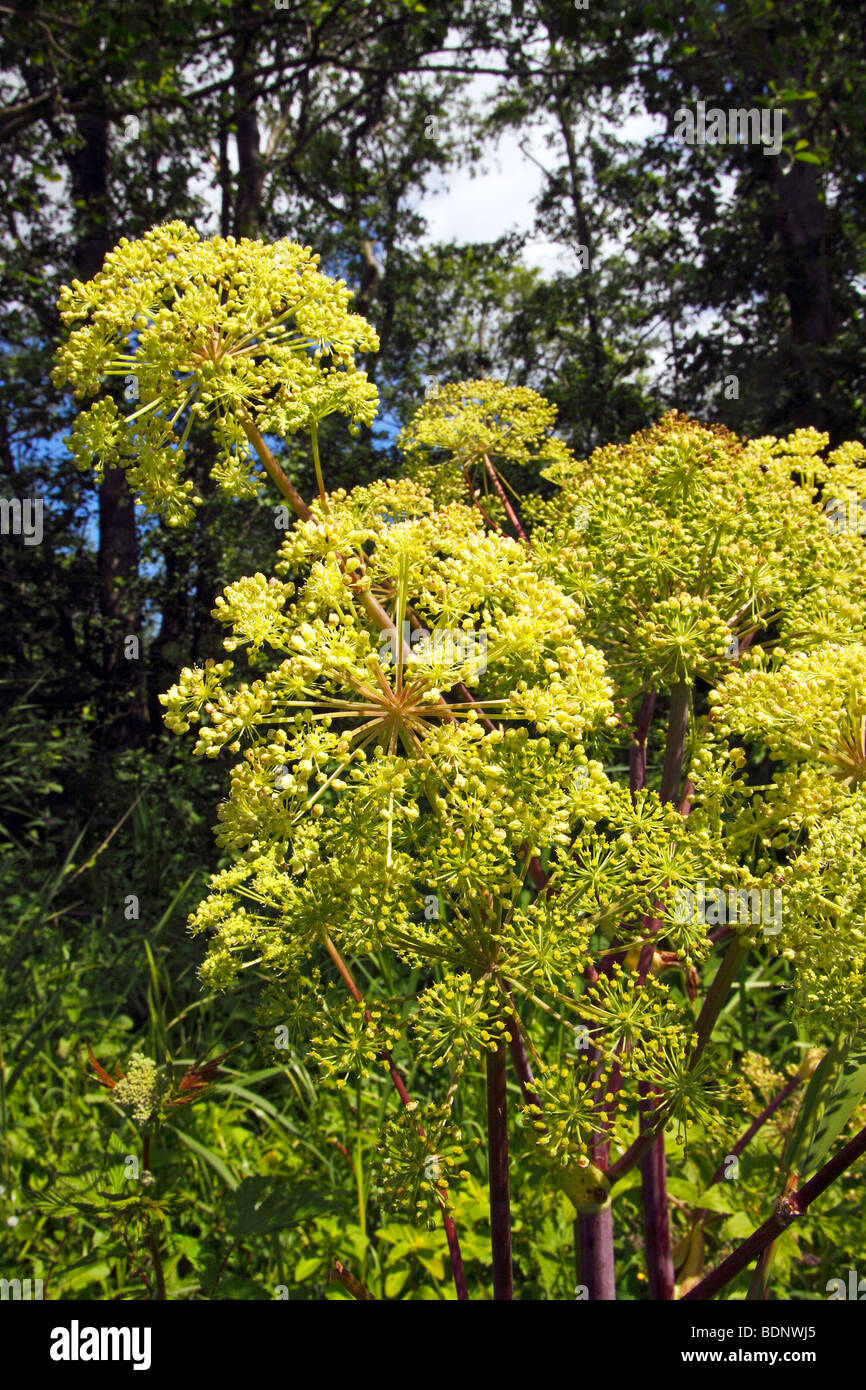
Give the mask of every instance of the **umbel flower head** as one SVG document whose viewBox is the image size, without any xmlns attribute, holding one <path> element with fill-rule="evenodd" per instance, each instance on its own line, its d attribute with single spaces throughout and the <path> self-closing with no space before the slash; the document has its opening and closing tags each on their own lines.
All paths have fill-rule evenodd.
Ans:
<svg viewBox="0 0 866 1390">
<path fill-rule="evenodd" d="M 216 613 L 230 630 L 229 649 L 248 645 L 252 661 L 266 667 L 260 679 L 235 685 L 230 661 L 186 672 L 164 699 L 168 726 L 179 732 L 196 725 L 198 753 L 243 752 L 221 815 L 220 840 L 227 850 L 241 854 L 261 878 L 257 899 L 280 902 L 280 924 L 238 914 L 228 895 L 210 961 L 222 982 L 238 969 L 243 945 L 279 964 L 295 933 L 315 940 L 322 925 L 365 949 L 383 934 L 406 947 L 402 922 L 419 897 L 415 879 L 459 893 L 480 881 L 509 893 L 521 882 L 513 845 L 541 846 L 567 829 L 583 733 L 610 718 L 609 689 L 598 655 L 580 641 L 581 610 L 550 581 L 537 581 L 525 546 L 484 532 L 478 513 L 462 505 L 434 514 L 428 497 L 407 483 L 332 494 L 327 514 L 318 507 L 285 544 L 281 566 L 297 576 L 292 582 L 261 577 L 228 590 Z M 349 605 L 349 586 L 337 559 L 363 544 L 365 591 L 380 597 L 395 625 L 385 637 Z M 408 949 L 426 952 L 432 931 L 428 920 L 416 922 Z M 402 634 L 411 630 L 410 616 L 429 636 L 406 652 Z M 266 868 L 272 858 L 294 870 L 295 877 Z M 375 900 L 377 921 L 366 924 Z"/>
<path fill-rule="evenodd" d="M 600 447 L 585 462 L 547 466 L 542 474 L 561 489 L 552 500 L 534 503 L 533 545 L 543 567 L 585 607 L 594 641 L 604 650 L 612 673 L 626 690 L 664 689 L 699 677 L 715 685 L 730 672 L 741 644 L 774 621 L 785 639 L 810 648 L 823 640 L 850 642 L 862 627 L 866 553 L 861 537 L 829 522 L 818 491 L 832 498 L 857 488 L 862 496 L 865 450 L 848 444 L 822 457 L 828 437 L 811 430 L 797 431 L 787 439 L 766 438 L 742 442 L 722 426 L 708 426 L 673 412 L 624 444 Z"/>
<path fill-rule="evenodd" d="M 557 408 L 528 387 L 508 386 L 499 380 L 466 380 L 441 386 L 427 399 L 398 437 L 398 444 L 405 453 L 410 474 L 438 465 L 436 499 L 465 497 L 467 487 L 472 488 L 473 473 L 479 469 L 479 484 L 488 493 L 491 468 L 533 466 L 536 472 L 546 465 L 567 468 L 574 459 L 565 443 L 553 435 Z M 497 512 L 496 499 L 492 498 L 492 510 Z M 429 470 L 423 481 L 430 483 Z"/>
<path fill-rule="evenodd" d="M 121 240 L 92 281 L 62 287 L 59 310 L 68 338 L 57 354 L 54 381 L 82 398 L 100 396 L 77 420 L 67 443 L 82 469 L 95 464 L 99 477 L 107 465 L 124 466 L 139 501 L 174 524 L 187 522 L 199 501 L 191 480 L 183 476 L 184 453 L 193 427 L 207 425 L 218 447 L 211 477 L 235 497 L 256 493 L 250 440 L 257 431 L 282 437 L 314 429 L 325 416 L 337 412 L 349 417 L 353 429 L 373 421 L 378 403 L 376 388 L 355 365 L 355 353 L 376 351 L 379 339 L 365 319 L 348 311 L 351 290 L 321 273 L 312 250 L 285 239 L 269 246 L 254 240 L 216 237 L 205 240 L 181 221 L 155 227 L 139 241 Z M 121 402 L 102 390 L 111 378 L 119 379 Z"/>
</svg>

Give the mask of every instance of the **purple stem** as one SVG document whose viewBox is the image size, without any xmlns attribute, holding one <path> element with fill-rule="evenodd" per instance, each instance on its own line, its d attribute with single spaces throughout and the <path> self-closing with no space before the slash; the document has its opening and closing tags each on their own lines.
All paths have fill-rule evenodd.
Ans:
<svg viewBox="0 0 866 1390">
<path fill-rule="evenodd" d="M 638 715 L 636 730 L 630 751 L 629 764 L 629 785 L 633 803 L 636 796 L 636 792 L 644 787 L 646 782 L 647 752 L 647 739 L 655 708 L 656 696 L 655 691 L 649 691 L 644 694 Z"/>
<path fill-rule="evenodd" d="M 673 1250 L 670 1227 L 667 1194 L 664 1134 L 663 1130 L 654 1140 L 641 1160 L 641 1171 L 643 1202 L 643 1220 L 649 1289 L 649 1298 L 654 1301 L 668 1301 L 673 1298 L 674 1288 Z M 656 1113 L 657 1101 L 655 1089 L 649 1083 L 641 1083 L 639 1089 L 645 1099 L 640 1111 L 641 1130 L 652 1128 L 657 1119 Z"/>
<path fill-rule="evenodd" d="M 521 1089 L 524 1103 L 542 1109 L 540 1099 L 534 1088 L 535 1079 L 523 1040 L 521 1028 L 515 1015 L 505 1020 L 509 1035 L 509 1046 L 513 1064 Z"/>
<path fill-rule="evenodd" d="M 666 1175 L 665 1137 L 662 1128 L 641 1158 L 644 1235 L 650 1300 L 669 1301 L 673 1296 L 675 1280 Z M 661 800 L 678 806 L 689 714 L 689 685 L 680 682 L 671 691 L 668 728 L 660 789 Z M 640 1127 L 643 1132 L 656 1128 L 658 1100 L 653 1086 L 643 1083 L 639 1089 L 643 1098 L 640 1111 Z M 652 944 L 642 949 L 640 966 L 646 974 L 652 961 Z"/>
<path fill-rule="evenodd" d="M 489 1186 L 493 1274 L 493 1292 L 495 1301 L 508 1301 L 513 1299 L 513 1281 L 507 1123 L 507 1065 L 506 1044 L 502 1039 L 494 1051 L 488 1052 L 486 1062 L 488 1129 Z"/>
<path fill-rule="evenodd" d="M 660 791 L 660 800 L 678 805 L 680 798 L 680 786 L 689 713 L 689 687 L 685 682 L 672 686 L 669 709 L 669 721 Z"/>
<path fill-rule="evenodd" d="M 578 1282 L 586 1286 L 588 1299 L 592 1301 L 616 1301 L 616 1292 L 612 1208 L 609 1204 L 604 1210 L 598 1213 L 581 1214 L 575 1221 L 575 1231 L 578 1256 L 577 1261 Z M 593 1147 L 592 1160 L 599 1168 L 606 1169 L 608 1158 L 608 1145 Z"/>
</svg>

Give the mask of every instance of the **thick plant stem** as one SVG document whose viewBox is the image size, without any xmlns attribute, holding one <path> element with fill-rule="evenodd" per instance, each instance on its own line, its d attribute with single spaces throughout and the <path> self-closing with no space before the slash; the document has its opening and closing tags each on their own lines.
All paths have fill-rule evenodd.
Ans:
<svg viewBox="0 0 866 1390">
<path fill-rule="evenodd" d="M 495 1051 L 488 1052 L 486 1062 L 489 1179 L 494 1301 L 513 1300 L 513 1278 L 507 1122 L 507 1070 L 506 1045 L 504 1039 L 497 1044 Z"/>
<path fill-rule="evenodd" d="M 673 1298 L 675 1279 L 666 1174 L 665 1140 L 663 1131 L 658 1133 L 641 1159 L 644 1234 L 650 1299 L 667 1301 Z M 661 800 L 678 806 L 688 724 L 690 687 L 685 683 L 679 683 L 671 689 L 669 720 L 660 791 Z M 655 1128 L 657 1100 L 651 1087 L 640 1086 L 644 1101 L 641 1106 L 640 1123 L 642 1131 Z M 652 959 L 651 945 L 641 954 L 647 970 Z"/>
<path fill-rule="evenodd" d="M 588 1301 L 616 1301 L 615 1257 L 612 1207 L 608 1204 L 602 1211 L 580 1213 L 574 1223 L 576 1269 L 578 1284 L 584 1286 Z M 598 1134 L 591 1144 L 591 1162 L 603 1172 L 607 1174 L 610 1158 L 610 1145 Z M 600 1057 L 594 1046 L 590 1053 L 598 1063 Z"/>
<path fill-rule="evenodd" d="M 442 1218 L 458 1300 L 467 1301 L 469 1297 L 459 1241 L 454 1221 L 445 1207 L 443 1193 Z M 363 998 L 355 980 L 331 938 L 326 935 L 324 943 L 329 954 L 346 986 L 356 1003 L 363 1006 Z M 387 1066 L 390 1078 L 404 1107 L 408 1109 L 411 1104 L 411 1099 L 401 1075 L 394 1062 L 390 1050 L 384 1049 L 380 1056 Z M 369 1021 L 371 1015 L 365 1008 L 365 1018 Z M 419 1126 L 419 1133 L 424 1137 L 423 1127 Z"/>
<path fill-rule="evenodd" d="M 739 1247 L 679 1301 L 694 1301 L 711 1299 L 754 1260 L 808 1209 L 809 1205 L 866 1152 L 866 1126 L 854 1137 L 803 1186 L 787 1196 L 783 1195 L 777 1203 L 775 1212 Z"/>
<path fill-rule="evenodd" d="M 299 517 L 305 521 L 311 519 L 311 513 L 307 505 L 276 460 L 251 418 L 240 412 L 238 420 L 259 456 L 266 471 L 276 486 L 281 495 L 285 497 Z"/>
<path fill-rule="evenodd" d="M 587 1299 L 591 1301 L 616 1301 L 612 1206 L 608 1207 L 598 1213 L 588 1213 L 578 1216 L 575 1222 L 575 1236 L 578 1255 L 577 1270 L 579 1283 L 585 1287 Z"/>
<path fill-rule="evenodd" d="M 646 783 L 647 749 L 648 735 L 654 712 L 656 699 L 655 692 L 649 691 L 644 694 L 638 715 L 637 724 L 629 756 L 629 787 L 633 803 L 638 791 L 644 788 Z"/>
<path fill-rule="evenodd" d="M 540 1099 L 534 1088 L 535 1080 L 530 1061 L 526 1051 L 519 1023 L 515 1015 L 505 1020 L 509 1036 L 509 1047 L 515 1072 L 521 1087 L 524 1104 L 537 1106 L 539 1111 L 542 1109 Z"/>
<path fill-rule="evenodd" d="M 527 545 L 530 544 L 527 536 L 513 507 L 508 499 L 498 474 L 486 454 L 485 456 L 485 465 L 487 473 L 501 502 L 505 509 L 513 530 L 520 540 Z"/>
<path fill-rule="evenodd" d="M 690 687 L 683 682 L 672 687 L 670 701 L 668 730 L 660 789 L 661 800 L 678 805 L 680 798 L 680 786 L 685 749 L 685 743 L 688 724 Z"/>
<path fill-rule="evenodd" d="M 711 1034 L 726 999 L 748 953 L 748 946 L 737 936 L 732 940 L 720 964 L 706 997 L 695 1027 L 696 1041 L 690 1064 L 692 1068 L 696 1065 Z"/>
<path fill-rule="evenodd" d="M 587 1300 L 616 1301 L 616 1296 L 612 1209 L 609 1205 L 599 1213 L 586 1212 L 576 1217 L 574 1223 L 577 1280 L 585 1288 Z M 531 1064 L 526 1051 L 519 1024 L 516 1016 L 506 1020 L 509 1034 L 509 1045 L 515 1072 L 520 1083 L 524 1102 L 541 1108 Z M 608 1158 L 608 1145 L 601 1145 L 593 1148 L 593 1162 L 602 1170 L 606 1169 Z"/>
<path fill-rule="evenodd" d="M 675 1279 L 667 1194 L 665 1145 L 663 1131 L 658 1134 L 641 1160 L 641 1171 L 643 1202 L 643 1224 L 647 1261 L 649 1297 L 654 1301 L 667 1301 L 673 1298 Z M 640 1090 L 649 1099 L 641 1108 L 640 1121 L 642 1126 L 651 1126 L 655 1118 L 656 1102 L 653 1088 L 642 1082 Z"/>
</svg>

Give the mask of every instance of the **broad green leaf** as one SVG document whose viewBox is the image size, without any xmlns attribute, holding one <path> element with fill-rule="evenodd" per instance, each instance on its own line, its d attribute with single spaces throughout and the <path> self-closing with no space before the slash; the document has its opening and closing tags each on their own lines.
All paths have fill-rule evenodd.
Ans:
<svg viewBox="0 0 866 1390">
<path fill-rule="evenodd" d="M 238 1238 L 277 1232 L 319 1216 L 339 1212 L 343 1205 L 340 1201 L 318 1190 L 314 1185 L 304 1182 L 292 1183 L 282 1178 L 257 1176 L 245 1179 L 229 1197 L 226 1212 L 230 1228 Z"/>
<path fill-rule="evenodd" d="M 385 1283 L 385 1294 L 386 1298 L 395 1298 L 400 1294 L 407 1281 L 409 1274 L 408 1268 L 402 1268 L 388 1274 Z"/>
<path fill-rule="evenodd" d="M 807 1175 L 821 1166 L 826 1160 L 831 1148 L 866 1091 L 866 1050 L 851 1053 L 843 1059 L 836 1075 L 832 1092 L 827 1099 L 820 1117 L 814 1129 L 800 1169 L 801 1175 Z"/>
<path fill-rule="evenodd" d="M 308 1256 L 301 1259 L 295 1268 L 294 1275 L 294 1279 L 296 1283 L 300 1283 L 319 1271 L 322 1266 L 322 1260 L 320 1256 Z"/>
<path fill-rule="evenodd" d="M 833 1070 L 841 1055 L 834 1046 L 828 1050 L 815 1069 L 805 1093 L 795 1124 L 785 1149 L 784 1158 L 784 1166 L 787 1171 L 800 1171 L 800 1163 L 811 1140 L 812 1130 L 823 1098 L 832 1080 Z"/>
</svg>

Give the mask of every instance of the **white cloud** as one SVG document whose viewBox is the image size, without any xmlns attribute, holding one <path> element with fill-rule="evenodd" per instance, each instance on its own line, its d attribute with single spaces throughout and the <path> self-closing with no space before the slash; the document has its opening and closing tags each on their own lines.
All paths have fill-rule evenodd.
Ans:
<svg viewBox="0 0 866 1390">
<path fill-rule="evenodd" d="M 452 241 L 490 241 L 509 231 L 530 231 L 534 222 L 533 201 L 540 191 L 543 175 L 520 150 L 517 136 L 506 136 L 485 157 L 485 167 L 474 174 L 466 167 L 455 170 L 447 181 L 426 193 L 419 201 L 419 210 L 428 222 L 425 243 Z"/>
</svg>

